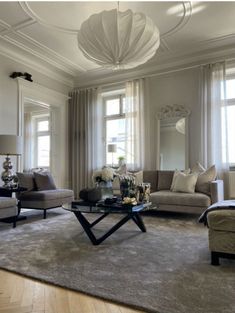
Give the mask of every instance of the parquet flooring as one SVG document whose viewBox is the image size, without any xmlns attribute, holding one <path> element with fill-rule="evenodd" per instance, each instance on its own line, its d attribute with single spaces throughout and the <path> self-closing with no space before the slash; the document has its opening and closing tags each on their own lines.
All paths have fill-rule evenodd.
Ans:
<svg viewBox="0 0 235 313">
<path fill-rule="evenodd" d="M 93 297 L 85 295 L 81 293 L 72 291 L 33 280 L 6 271 L 0 270 L 0 313 L 139 313 L 144 312 L 135 310 Z"/>
</svg>

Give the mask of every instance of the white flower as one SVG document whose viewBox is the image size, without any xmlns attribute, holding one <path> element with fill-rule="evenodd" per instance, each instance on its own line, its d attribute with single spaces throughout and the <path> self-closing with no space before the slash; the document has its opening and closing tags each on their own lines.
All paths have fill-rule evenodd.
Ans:
<svg viewBox="0 0 235 313">
<path fill-rule="evenodd" d="M 108 181 L 112 181 L 114 177 L 114 172 L 112 168 L 105 167 L 101 170 L 95 171 L 93 174 L 92 178 L 94 183 L 103 181 L 108 182 Z"/>
</svg>

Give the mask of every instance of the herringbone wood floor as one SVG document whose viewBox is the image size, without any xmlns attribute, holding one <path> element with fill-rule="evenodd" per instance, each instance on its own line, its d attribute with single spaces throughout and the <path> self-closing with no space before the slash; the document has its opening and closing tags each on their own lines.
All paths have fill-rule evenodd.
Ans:
<svg viewBox="0 0 235 313">
<path fill-rule="evenodd" d="M 0 271 L 0 313 L 139 313 L 144 311 L 139 311 L 105 301 L 76 292 L 53 286 L 46 284 L 11 273 L 1 270 Z"/>
</svg>

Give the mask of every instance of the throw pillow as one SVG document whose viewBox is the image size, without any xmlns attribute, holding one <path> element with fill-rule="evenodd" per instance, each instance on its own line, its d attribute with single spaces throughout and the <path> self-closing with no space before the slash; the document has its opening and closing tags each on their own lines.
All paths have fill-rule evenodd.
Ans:
<svg viewBox="0 0 235 313">
<path fill-rule="evenodd" d="M 172 181 L 170 190 L 173 191 L 175 183 L 176 178 L 178 174 L 179 173 L 183 173 L 187 175 L 190 174 L 190 169 L 184 170 L 185 171 L 181 171 L 177 169 L 176 169 L 174 173 Z"/>
<path fill-rule="evenodd" d="M 173 179 L 174 171 L 163 170 L 159 170 L 158 173 L 158 177 L 157 190 L 170 190 L 172 181 Z"/>
<path fill-rule="evenodd" d="M 51 190 L 56 189 L 56 186 L 54 182 L 53 178 L 49 172 L 35 172 L 34 174 L 37 190 L 41 191 L 44 190 Z"/>
<path fill-rule="evenodd" d="M 195 190 L 198 192 L 204 193 L 205 194 L 210 195 L 210 183 L 216 179 L 217 174 L 216 173 L 216 169 L 214 164 L 213 166 L 212 166 L 203 172 L 199 173 L 197 181 Z"/>
<path fill-rule="evenodd" d="M 127 173 L 127 168 L 126 164 L 124 164 L 120 166 L 116 171 L 117 174 L 122 175 L 126 175 Z"/>
<path fill-rule="evenodd" d="M 200 173 L 205 171 L 206 170 L 199 162 L 195 162 L 197 163 L 192 167 L 192 173 Z"/>
<path fill-rule="evenodd" d="M 195 173 L 186 175 L 186 174 L 179 172 L 176 177 L 175 180 L 173 191 L 174 192 L 178 192 L 193 193 L 195 192 L 195 188 L 197 180 L 198 174 Z"/>
<path fill-rule="evenodd" d="M 143 171 L 141 171 L 133 173 L 133 175 L 135 178 L 135 185 L 139 185 L 139 184 L 143 183 Z"/>
<path fill-rule="evenodd" d="M 17 174 L 19 186 L 22 187 L 27 188 L 27 191 L 30 191 L 35 190 L 35 183 L 34 174 L 32 173 L 26 173 L 19 172 L 15 173 Z"/>
</svg>

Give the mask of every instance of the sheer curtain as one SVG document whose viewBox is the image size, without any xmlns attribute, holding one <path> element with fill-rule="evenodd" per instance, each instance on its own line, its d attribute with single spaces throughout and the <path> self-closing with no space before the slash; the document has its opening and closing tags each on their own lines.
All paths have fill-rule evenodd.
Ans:
<svg viewBox="0 0 235 313">
<path fill-rule="evenodd" d="M 100 92 L 98 88 L 89 88 L 91 89 L 77 90 L 69 94 L 71 98 L 69 102 L 68 112 L 69 138 L 69 178 L 71 186 L 75 193 L 75 197 L 78 197 L 80 189 L 92 186 L 92 176 L 93 170 L 102 166 L 103 164 L 103 155 L 102 124 L 102 105 L 100 99 Z"/>
<path fill-rule="evenodd" d="M 224 173 L 229 169 L 228 156 L 228 147 L 227 124 L 226 94 L 225 66 L 225 62 L 220 62 L 218 63 L 205 65 L 201 69 L 201 78 L 202 114 L 202 159 L 205 166 L 209 166 L 215 163 L 219 179 L 220 178 L 225 178 Z"/>
<path fill-rule="evenodd" d="M 149 111 L 148 94 L 146 90 L 146 86 L 147 84 L 146 79 L 139 79 L 135 80 L 126 82 L 126 100 L 125 104 L 126 126 L 125 150 L 126 150 L 128 168 L 131 170 L 145 169 L 149 169 L 150 163 L 150 140 Z"/>
<path fill-rule="evenodd" d="M 30 170 L 33 166 L 33 159 L 32 161 L 33 155 L 33 146 L 32 148 L 33 143 L 33 139 L 32 122 L 32 116 L 30 112 L 24 112 L 24 156 L 23 164 L 24 170 Z"/>
</svg>

